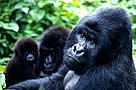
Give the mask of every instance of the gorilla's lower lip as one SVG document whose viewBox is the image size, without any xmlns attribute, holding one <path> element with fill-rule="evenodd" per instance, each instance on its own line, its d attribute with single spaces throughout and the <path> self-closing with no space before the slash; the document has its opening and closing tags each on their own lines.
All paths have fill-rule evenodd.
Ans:
<svg viewBox="0 0 136 90">
<path fill-rule="evenodd" d="M 27 61 L 33 61 L 35 59 L 27 59 Z"/>
<path fill-rule="evenodd" d="M 67 54 L 68 57 L 74 59 L 72 60 L 76 60 L 79 64 L 80 63 L 77 58 L 74 57 L 69 54 Z"/>
<path fill-rule="evenodd" d="M 53 67 L 52 66 L 52 64 L 48 64 L 47 66 L 44 62 L 43 66 L 44 64 L 44 67 L 49 68 Z"/>
</svg>

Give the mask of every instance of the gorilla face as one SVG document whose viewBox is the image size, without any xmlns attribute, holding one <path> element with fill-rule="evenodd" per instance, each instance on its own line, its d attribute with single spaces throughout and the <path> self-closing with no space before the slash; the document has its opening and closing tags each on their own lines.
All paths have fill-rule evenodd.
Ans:
<svg viewBox="0 0 136 90">
<path fill-rule="evenodd" d="M 76 34 L 75 37 L 76 41 L 74 45 L 73 43 L 73 46 L 67 49 L 67 53 L 66 53 L 68 60 L 67 64 L 68 64 L 69 67 L 75 70 L 77 70 L 78 73 L 82 73 L 88 69 L 89 67 L 89 63 L 90 65 L 93 64 L 93 60 L 90 64 L 90 62 L 92 58 L 95 54 L 95 51 L 97 43 L 97 39 L 96 34 L 98 32 L 91 30 L 93 29 L 87 30 L 79 29 Z"/>
<path fill-rule="evenodd" d="M 88 34 L 89 32 L 90 31 L 86 32 L 88 31 L 84 32 L 85 31 L 81 32 L 79 31 L 81 30 L 79 30 L 76 36 L 77 42 L 77 43 L 72 46 L 68 51 L 67 56 L 72 59 L 70 59 L 70 60 L 74 59 L 76 62 L 84 64 L 88 64 L 87 63 L 84 59 L 86 59 L 87 55 L 89 50 L 91 50 L 95 48 L 96 42 L 95 35 L 93 34 L 89 36 Z"/>
<path fill-rule="evenodd" d="M 27 52 L 26 50 L 24 57 L 25 55 L 24 60 L 24 61 L 31 62 L 37 62 L 35 61 L 39 58 L 37 58 L 38 56 L 36 52 L 31 52 L 33 51 Z"/>
<path fill-rule="evenodd" d="M 55 69 L 56 63 L 56 58 L 55 54 L 56 56 L 55 51 L 53 48 L 49 48 L 41 47 L 40 51 L 41 53 L 42 69 L 44 72 L 51 71 L 53 71 Z"/>
<path fill-rule="evenodd" d="M 30 63 L 34 62 L 33 63 L 37 62 L 39 55 L 38 54 L 38 50 L 37 49 L 35 50 L 29 50 L 28 47 L 26 51 L 25 49 L 24 52 L 23 51 L 21 55 L 25 56 L 21 58 L 23 58 L 23 61 L 28 62 L 32 62 Z"/>
<path fill-rule="evenodd" d="M 46 57 L 43 64 L 45 68 L 51 68 L 52 66 L 52 62 L 53 64 L 52 59 L 53 59 L 51 55 L 50 55 Z"/>
<path fill-rule="evenodd" d="M 23 62 L 28 62 L 33 63 L 37 62 L 37 61 L 39 58 L 39 49 L 37 44 L 35 40 L 30 38 L 25 38 L 23 39 L 18 41 L 18 42 L 15 49 L 15 53 L 18 58 Z"/>
<path fill-rule="evenodd" d="M 100 65 L 104 65 L 104 63 L 110 62 L 111 58 L 114 58 L 114 55 L 120 54 L 118 53 L 123 51 L 119 49 L 124 46 L 122 45 L 128 41 L 127 39 L 131 39 L 129 34 L 128 31 L 132 27 L 123 27 L 126 26 L 131 26 L 131 23 L 127 23 L 130 22 L 127 16 L 123 16 L 125 15 L 125 12 L 119 8 L 115 8 L 113 9 L 118 9 L 116 10 L 112 10 L 113 8 L 111 8 L 105 9 L 101 8 L 97 10 L 89 15 L 85 16 L 76 26 L 70 35 L 68 39 L 67 45 L 66 48 L 67 64 L 70 69 L 75 71 L 77 73 L 81 74 L 85 72 L 90 68 L 96 67 Z"/>
<path fill-rule="evenodd" d="M 62 63 L 63 59 L 64 52 L 64 48 L 66 44 L 67 38 L 71 31 L 70 29 L 62 27 L 63 26 L 54 26 L 52 27 L 51 27 L 43 33 L 40 39 L 40 60 L 37 64 L 37 66 L 36 64 L 37 68 L 36 71 L 38 76 L 41 75 L 39 76 L 51 75 L 53 73 L 57 72 L 57 71 Z M 42 75 L 39 74 L 43 73 L 42 74 Z"/>
</svg>

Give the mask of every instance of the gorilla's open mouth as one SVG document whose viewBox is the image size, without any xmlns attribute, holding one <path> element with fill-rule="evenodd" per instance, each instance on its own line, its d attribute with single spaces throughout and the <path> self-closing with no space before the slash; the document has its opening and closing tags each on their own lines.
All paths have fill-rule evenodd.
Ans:
<svg viewBox="0 0 136 90">
<path fill-rule="evenodd" d="M 78 62 L 79 63 L 81 62 L 76 58 L 69 54 L 66 55 L 71 59 L 69 59 L 70 61 L 74 60 Z"/>
</svg>

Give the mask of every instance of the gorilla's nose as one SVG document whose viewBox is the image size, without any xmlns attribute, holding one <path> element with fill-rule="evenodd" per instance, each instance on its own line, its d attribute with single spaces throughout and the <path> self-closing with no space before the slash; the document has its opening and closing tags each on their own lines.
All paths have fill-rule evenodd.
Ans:
<svg viewBox="0 0 136 90">
<path fill-rule="evenodd" d="M 34 58 L 33 54 L 29 53 L 27 56 L 27 60 L 29 61 L 33 61 L 34 59 Z"/>
<path fill-rule="evenodd" d="M 78 56 L 80 56 L 84 54 L 85 50 L 85 49 L 82 45 L 78 44 L 75 44 L 72 48 L 72 53 Z"/>
</svg>

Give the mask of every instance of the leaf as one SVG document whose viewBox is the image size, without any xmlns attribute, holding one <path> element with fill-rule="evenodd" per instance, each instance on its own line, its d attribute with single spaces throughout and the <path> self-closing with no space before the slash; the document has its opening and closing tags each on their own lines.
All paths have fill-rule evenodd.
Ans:
<svg viewBox="0 0 136 90">
<path fill-rule="evenodd" d="M 61 16 L 61 17 L 63 20 L 68 22 L 69 20 L 69 18 L 65 16 Z"/>
<path fill-rule="evenodd" d="M 132 29 L 136 29 L 136 24 L 133 24 L 132 27 Z"/>
<path fill-rule="evenodd" d="M 5 80 L 5 76 L 1 71 L 0 74 L 0 82 L 2 86 L 2 88 L 5 88 L 6 87 Z"/>
<path fill-rule="evenodd" d="M 22 8 L 22 3 L 17 3 L 14 8 L 15 9 L 13 10 L 18 9 Z"/>
<path fill-rule="evenodd" d="M 7 64 L 5 63 L 11 59 L 9 57 L 5 57 L 1 59 L 0 60 L 0 65 L 3 64 Z"/>
<path fill-rule="evenodd" d="M 33 21 L 33 19 L 28 19 L 27 21 L 30 25 Z"/>
<path fill-rule="evenodd" d="M 54 7 L 58 7 L 63 4 L 60 2 L 56 2 L 55 4 L 54 2 Z"/>
<path fill-rule="evenodd" d="M 57 23 L 59 19 L 57 18 L 59 17 L 56 17 L 52 16 L 52 21 L 53 25 Z"/>
<path fill-rule="evenodd" d="M 53 25 L 57 23 L 59 19 L 58 17 L 48 14 L 46 16 L 53 24 Z"/>
<path fill-rule="evenodd" d="M 11 59 L 9 57 L 5 57 L 1 60 L 5 61 L 9 61 Z"/>
<path fill-rule="evenodd" d="M 2 43 L 3 47 L 7 47 L 7 44 L 6 43 Z"/>
<path fill-rule="evenodd" d="M 5 65 L 0 65 L 0 74 L 2 70 L 3 73 L 6 67 Z M 0 60 L 1 60 L 1 59 L 0 58 Z"/>
<path fill-rule="evenodd" d="M 29 30 L 25 30 L 24 32 L 28 34 L 32 34 L 33 32 Z"/>
<path fill-rule="evenodd" d="M 133 49 L 136 50 L 136 45 L 133 45 Z"/>
<path fill-rule="evenodd" d="M 13 52 L 14 43 L 10 43 L 9 47 L 11 51 L 12 50 Z"/>
<path fill-rule="evenodd" d="M 21 14 L 17 14 L 15 20 L 17 21 L 21 19 L 22 17 L 23 19 L 23 15 L 20 13 Z"/>
<path fill-rule="evenodd" d="M 0 21 L 0 26 L 1 28 L 4 24 L 4 22 Z"/>
<path fill-rule="evenodd" d="M 14 22 L 10 22 L 12 23 L 4 23 L 2 27 L 5 29 L 12 30 L 16 32 L 18 32 L 19 28 L 18 24 Z"/>
<path fill-rule="evenodd" d="M 22 10 L 22 11 L 27 14 L 29 10 L 29 8 L 28 7 L 24 7 L 20 9 Z"/>
<path fill-rule="evenodd" d="M 1 48 L 0 49 L 1 54 L 4 54 L 4 50 L 5 49 Z"/>
<path fill-rule="evenodd" d="M 43 10 L 34 9 L 30 11 L 30 14 L 33 19 L 33 20 L 38 21 L 42 19 L 45 14 L 45 11 Z"/>
<path fill-rule="evenodd" d="M 45 6 L 47 3 L 48 5 L 48 1 L 44 0 L 40 0 L 38 3 L 38 6 L 41 8 Z"/>
</svg>

